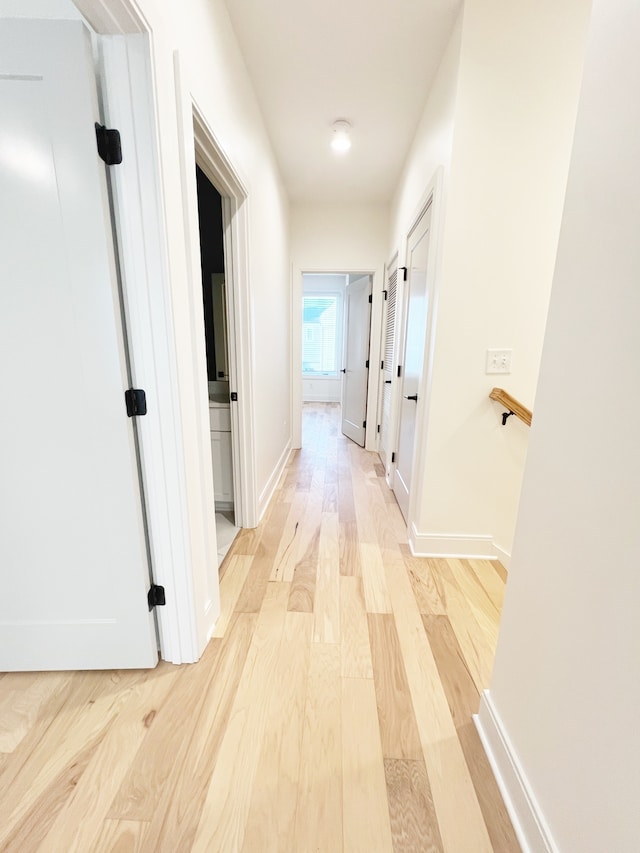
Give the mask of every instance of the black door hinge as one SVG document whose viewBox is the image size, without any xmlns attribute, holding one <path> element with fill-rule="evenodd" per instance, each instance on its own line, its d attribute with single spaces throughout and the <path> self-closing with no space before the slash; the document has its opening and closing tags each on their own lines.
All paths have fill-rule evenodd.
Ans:
<svg viewBox="0 0 640 853">
<path fill-rule="evenodd" d="M 387 300 L 387 291 L 386 289 L 381 292 L 383 292 L 383 296 L 385 301 Z"/>
<path fill-rule="evenodd" d="M 395 452 L 392 452 L 391 457 L 391 462 L 394 463 L 395 461 Z"/>
<path fill-rule="evenodd" d="M 125 393 L 126 410 L 128 417 L 132 417 L 143 416 L 147 414 L 146 394 L 144 390 L 140 389 L 128 389 Z"/>
<path fill-rule="evenodd" d="M 149 612 L 156 606 L 163 606 L 166 604 L 165 591 L 164 587 L 152 583 L 150 588 L 147 597 Z"/>
<path fill-rule="evenodd" d="M 365 365 L 365 366 L 368 370 L 369 366 L 369 359 L 367 359 Z"/>
<path fill-rule="evenodd" d="M 122 161 L 122 153 L 120 132 L 116 129 L 109 129 L 105 126 L 97 123 L 95 125 L 98 153 L 102 160 L 108 165 L 119 165 Z"/>
<path fill-rule="evenodd" d="M 363 428 L 366 428 L 366 421 L 367 420 L 363 421 Z"/>
<path fill-rule="evenodd" d="M 238 401 L 238 396 L 237 392 L 231 392 L 230 395 L 230 401 Z"/>
<path fill-rule="evenodd" d="M 406 281 L 407 279 L 407 267 L 400 267 L 399 270 L 400 268 L 403 272 L 403 281 Z"/>
<path fill-rule="evenodd" d="M 381 361 L 381 364 L 380 369 L 383 370 L 384 368 L 384 361 Z"/>
<path fill-rule="evenodd" d="M 377 426 L 377 432 L 380 433 L 381 426 L 379 423 Z"/>
<path fill-rule="evenodd" d="M 368 298 L 368 302 L 371 303 L 372 303 L 372 294 L 369 294 Z"/>
<path fill-rule="evenodd" d="M 398 365 L 397 370 L 397 377 L 401 377 L 402 367 L 401 365 Z"/>
</svg>

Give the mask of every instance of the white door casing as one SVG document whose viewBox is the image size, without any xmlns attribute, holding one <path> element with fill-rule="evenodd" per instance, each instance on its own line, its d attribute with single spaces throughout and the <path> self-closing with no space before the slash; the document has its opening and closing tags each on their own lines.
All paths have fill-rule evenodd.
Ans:
<svg viewBox="0 0 640 853">
<path fill-rule="evenodd" d="M 80 22 L 0 20 L 0 217 L 3 246 L 0 256 L 0 385 L 5 405 L 0 427 L 2 533 L 0 547 L 3 595 L 0 599 L 0 670 L 153 667 L 158 659 L 154 620 L 147 607 L 149 569 L 133 430 L 124 408 L 127 371 L 103 163 L 97 157 L 94 126 L 98 112 L 89 33 Z"/>
<path fill-rule="evenodd" d="M 371 304 L 369 300 L 371 292 L 371 277 L 366 275 L 348 284 L 345 293 L 346 320 L 345 363 L 342 388 L 342 433 L 364 448 L 365 442 L 365 423 L 367 415 L 367 392 L 368 388 L 370 327 Z"/>
<path fill-rule="evenodd" d="M 423 386 L 422 382 L 431 290 L 428 276 L 432 205 L 429 205 L 410 233 L 408 239 L 407 264 L 407 280 L 404 299 L 406 308 L 403 312 L 405 320 L 404 343 L 401 365 L 398 436 L 393 483 L 393 489 L 404 517 L 409 523 L 409 509 L 416 442 L 416 419 L 419 395 Z"/>
</svg>

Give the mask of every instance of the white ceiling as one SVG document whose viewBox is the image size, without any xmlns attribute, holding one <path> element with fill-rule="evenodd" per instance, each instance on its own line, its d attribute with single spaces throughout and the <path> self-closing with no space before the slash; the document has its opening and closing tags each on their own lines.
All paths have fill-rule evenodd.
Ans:
<svg viewBox="0 0 640 853">
<path fill-rule="evenodd" d="M 391 197 L 426 100 L 427 93 L 462 0 L 247 0 L 225 0 L 259 102 L 290 199 L 298 201 L 386 201 Z M 352 122 L 352 150 L 341 157 L 329 148 L 332 122 L 341 117 Z"/>
</svg>

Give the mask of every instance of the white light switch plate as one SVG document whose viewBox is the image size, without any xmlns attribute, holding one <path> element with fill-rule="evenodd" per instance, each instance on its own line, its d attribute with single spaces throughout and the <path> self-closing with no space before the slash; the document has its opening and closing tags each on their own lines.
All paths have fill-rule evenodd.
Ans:
<svg viewBox="0 0 640 853">
<path fill-rule="evenodd" d="M 486 361 L 485 374 L 507 374 L 511 372 L 512 349 L 488 349 L 486 353 Z"/>
</svg>

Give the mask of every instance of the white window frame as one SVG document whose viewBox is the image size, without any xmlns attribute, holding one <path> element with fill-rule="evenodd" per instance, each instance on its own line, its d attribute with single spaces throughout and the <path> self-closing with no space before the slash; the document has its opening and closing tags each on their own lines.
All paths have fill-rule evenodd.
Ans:
<svg viewBox="0 0 640 853">
<path fill-rule="evenodd" d="M 304 354 L 304 336 L 305 332 L 304 321 L 304 299 L 309 298 L 321 298 L 336 297 L 336 345 L 335 360 L 336 368 L 334 372 L 312 372 L 303 370 L 301 357 L 301 373 L 304 380 L 335 380 L 340 378 L 343 354 L 344 332 L 344 294 L 337 290 L 314 290 L 310 289 L 304 291 L 302 295 L 301 314 L 302 334 L 301 338 L 302 346 L 300 354 Z"/>
</svg>

